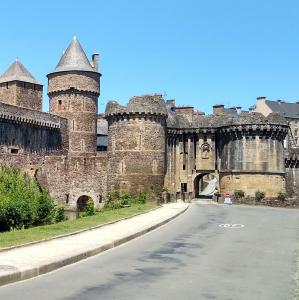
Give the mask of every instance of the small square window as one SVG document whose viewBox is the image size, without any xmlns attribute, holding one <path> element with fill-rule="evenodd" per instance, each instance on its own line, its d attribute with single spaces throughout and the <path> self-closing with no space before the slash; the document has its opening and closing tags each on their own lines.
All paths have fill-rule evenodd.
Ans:
<svg viewBox="0 0 299 300">
<path fill-rule="evenodd" d="M 18 148 L 10 148 L 10 153 L 13 154 L 18 154 L 19 150 Z"/>
</svg>

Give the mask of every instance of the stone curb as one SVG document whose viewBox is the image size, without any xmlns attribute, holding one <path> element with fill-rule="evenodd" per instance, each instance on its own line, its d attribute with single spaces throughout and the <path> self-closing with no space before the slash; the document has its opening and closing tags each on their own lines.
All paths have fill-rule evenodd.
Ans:
<svg viewBox="0 0 299 300">
<path fill-rule="evenodd" d="M 190 205 L 189 205 L 178 213 L 171 217 L 147 228 L 135 233 L 125 237 L 106 244 L 91 250 L 86 251 L 81 253 L 77 255 L 71 256 L 65 259 L 59 260 L 58 261 L 30 269 L 22 271 L 17 271 L 14 273 L 0 276 L 0 286 L 15 282 L 32 278 L 55 270 L 65 266 L 71 264 L 75 263 L 79 261 L 95 255 L 118 246 L 152 231 L 161 226 L 166 224 L 182 214 L 188 209 Z M 106 226 L 106 224 L 102 226 Z"/>
<path fill-rule="evenodd" d="M 105 226 L 114 224 L 118 222 L 132 218 L 139 215 L 145 214 L 158 209 L 163 207 L 162 206 L 158 206 L 147 211 L 139 213 L 113 221 L 98 225 L 83 229 L 73 232 L 48 238 L 36 241 L 34 241 L 18 245 L 8 247 L 0 248 L 0 253 L 19 248 L 24 247 L 26 247 L 44 242 L 66 237 L 75 235 L 88 231 L 100 228 Z"/>
</svg>

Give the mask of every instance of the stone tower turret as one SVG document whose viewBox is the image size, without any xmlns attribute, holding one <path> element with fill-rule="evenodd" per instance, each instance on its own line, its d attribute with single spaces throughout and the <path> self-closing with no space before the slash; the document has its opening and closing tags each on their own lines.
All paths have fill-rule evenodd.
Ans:
<svg viewBox="0 0 299 300">
<path fill-rule="evenodd" d="M 41 111 L 42 109 L 42 94 L 43 88 L 42 84 L 31 75 L 29 71 L 25 68 L 21 62 L 17 59 L 0 77 L 0 102 L 12 105 L 31 109 Z"/>
<path fill-rule="evenodd" d="M 160 199 L 163 187 L 165 172 L 165 141 L 167 112 L 165 103 L 161 95 L 145 95 L 147 96 L 133 97 L 126 107 L 122 106 L 115 102 L 108 102 L 106 109 L 106 118 L 108 121 L 108 167 L 109 173 L 108 190 L 119 190 L 123 192 L 127 191 L 133 194 L 144 192 L 151 194 L 153 198 Z"/>
<path fill-rule="evenodd" d="M 50 112 L 59 115 L 68 119 L 69 129 L 69 147 L 71 154 L 79 155 L 85 153 L 95 153 L 96 149 L 96 127 L 97 115 L 98 97 L 100 93 L 100 85 L 99 83 L 101 74 L 98 71 L 98 54 L 93 55 L 93 61 L 89 62 L 77 38 L 75 36 L 67 49 L 62 56 L 57 66 L 53 72 L 47 75 L 48 79 L 48 94 L 50 101 Z"/>
<path fill-rule="evenodd" d="M 246 195 L 253 196 L 257 190 L 261 190 L 265 192 L 267 197 L 276 197 L 279 192 L 285 190 L 285 160 L 283 143 L 288 131 L 288 126 L 286 120 L 278 114 L 271 113 L 267 118 L 259 113 L 241 113 L 238 117 L 232 118 L 226 125 L 218 129 L 218 146 L 219 160 L 218 158 L 220 177 L 220 189 L 222 193 L 231 192 L 235 190 L 244 190 Z"/>
</svg>

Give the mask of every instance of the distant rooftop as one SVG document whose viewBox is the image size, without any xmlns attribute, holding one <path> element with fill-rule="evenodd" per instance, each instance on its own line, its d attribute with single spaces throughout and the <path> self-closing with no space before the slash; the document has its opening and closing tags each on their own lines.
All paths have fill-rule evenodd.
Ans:
<svg viewBox="0 0 299 300">
<path fill-rule="evenodd" d="M 39 85 L 43 85 L 39 81 L 34 78 L 33 76 L 24 66 L 17 58 L 10 66 L 0 77 L 0 83 L 7 82 L 15 81 L 19 81 L 36 84 Z"/>
<path fill-rule="evenodd" d="M 286 102 L 282 100 L 273 101 L 271 100 L 265 100 L 266 105 L 270 108 L 273 112 L 282 114 L 284 117 L 291 118 L 295 118 L 299 119 L 299 104 L 298 102 L 294 103 Z"/>
</svg>

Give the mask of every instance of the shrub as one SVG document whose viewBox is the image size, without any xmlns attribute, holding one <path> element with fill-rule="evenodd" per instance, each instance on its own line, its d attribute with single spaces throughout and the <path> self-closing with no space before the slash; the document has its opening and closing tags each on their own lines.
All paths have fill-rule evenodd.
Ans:
<svg viewBox="0 0 299 300">
<path fill-rule="evenodd" d="M 255 199 L 258 201 L 260 201 L 265 198 L 265 192 L 258 190 L 255 192 Z"/>
<path fill-rule="evenodd" d="M 6 231 L 12 229 L 26 228 L 35 225 L 49 223 L 51 220 L 51 212 L 53 208 L 53 201 L 47 191 L 41 191 L 39 186 L 34 178 L 23 172 L 15 168 L 3 166 L 0 169 L 0 231 Z"/>
<path fill-rule="evenodd" d="M 242 190 L 235 190 L 234 193 L 234 198 L 237 199 L 237 200 L 245 197 L 245 192 Z"/>
<path fill-rule="evenodd" d="M 38 215 L 38 223 L 41 224 L 48 224 L 52 222 L 52 212 L 55 206 L 53 200 L 48 193 L 48 191 L 42 191 L 42 194 L 39 200 Z"/>
<path fill-rule="evenodd" d="M 120 196 L 120 203 L 122 206 L 126 206 L 130 205 L 133 201 L 133 199 L 129 193 L 126 192 L 121 195 Z"/>
<path fill-rule="evenodd" d="M 147 199 L 147 194 L 144 192 L 140 192 L 136 199 L 138 201 L 135 201 L 139 204 L 145 204 Z"/>
<path fill-rule="evenodd" d="M 120 200 L 116 200 L 112 202 L 105 202 L 104 207 L 104 209 L 109 210 L 114 209 L 118 209 L 123 207 Z"/>
<path fill-rule="evenodd" d="M 95 215 L 96 211 L 93 200 L 92 199 L 88 199 L 84 208 L 84 212 L 83 215 L 86 216 L 90 216 Z"/>
<path fill-rule="evenodd" d="M 117 209 L 134 204 L 143 204 L 146 202 L 147 198 L 147 194 L 143 192 L 139 193 L 137 197 L 132 197 L 129 193 L 125 192 L 126 193 L 121 194 L 117 191 L 111 191 L 106 194 L 105 200 L 104 209 Z"/>
<path fill-rule="evenodd" d="M 111 191 L 107 193 L 105 198 L 104 209 L 114 209 L 121 208 L 121 206 L 120 193 L 117 191 Z"/>
<path fill-rule="evenodd" d="M 278 200 L 283 202 L 284 201 L 285 201 L 287 197 L 287 193 L 280 191 L 277 196 L 277 198 Z"/>
<path fill-rule="evenodd" d="M 65 213 L 65 209 L 63 205 L 59 205 L 55 206 L 52 212 L 53 216 L 53 223 L 56 223 L 66 220 Z"/>
</svg>

